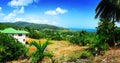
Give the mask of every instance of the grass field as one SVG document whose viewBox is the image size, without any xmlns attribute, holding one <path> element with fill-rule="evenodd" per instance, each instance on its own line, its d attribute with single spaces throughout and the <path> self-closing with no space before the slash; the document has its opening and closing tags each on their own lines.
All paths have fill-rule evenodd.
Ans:
<svg viewBox="0 0 120 63">
<path fill-rule="evenodd" d="M 80 56 L 79 52 L 83 50 L 84 48 L 85 50 L 85 47 L 77 46 L 79 45 L 74 45 L 67 41 L 51 41 L 53 40 L 49 41 L 50 42 L 52 43 L 46 47 L 48 48 L 45 49 L 45 51 L 50 51 L 54 53 L 54 59 L 59 59 L 59 60 L 63 58 L 64 56 L 64 60 L 68 60 L 69 58 L 67 57 L 70 57 L 68 56 L 77 58 Z M 35 41 L 43 43 L 47 40 L 45 39 L 38 39 L 40 40 L 36 39 L 27 38 L 27 40 L 29 43 L 33 41 Z M 36 48 L 32 46 L 32 47 L 29 48 L 30 52 L 34 52 L 36 49 Z M 74 55 L 77 54 L 78 53 L 78 55 Z M 77 57 L 75 57 L 75 56 L 76 56 Z"/>
</svg>

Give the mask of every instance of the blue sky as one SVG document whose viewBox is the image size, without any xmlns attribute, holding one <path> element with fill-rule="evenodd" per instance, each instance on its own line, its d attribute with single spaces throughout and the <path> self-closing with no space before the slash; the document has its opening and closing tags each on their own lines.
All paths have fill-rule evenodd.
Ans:
<svg viewBox="0 0 120 63">
<path fill-rule="evenodd" d="M 0 0 L 0 22 L 11 22 L 24 21 L 33 23 L 46 24 L 54 25 L 68 28 L 93 28 L 97 27 L 97 24 L 99 20 L 98 19 L 94 19 L 95 13 L 95 9 L 98 4 L 101 1 L 99 0 Z"/>
</svg>

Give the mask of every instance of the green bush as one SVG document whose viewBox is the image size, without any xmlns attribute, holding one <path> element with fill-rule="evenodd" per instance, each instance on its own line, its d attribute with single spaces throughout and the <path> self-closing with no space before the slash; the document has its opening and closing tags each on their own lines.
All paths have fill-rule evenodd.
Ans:
<svg viewBox="0 0 120 63">
<path fill-rule="evenodd" d="M 88 58 L 93 55 L 88 51 L 82 51 L 80 58 Z"/>
<path fill-rule="evenodd" d="M 78 32 L 77 33 L 77 34 L 71 37 L 69 37 L 69 41 L 74 44 L 79 44 L 77 45 L 85 46 L 92 43 L 94 40 L 95 33 L 92 33 L 84 31 L 80 31 Z"/>
<path fill-rule="evenodd" d="M 15 60 L 19 58 L 21 56 L 25 56 L 27 51 L 27 50 L 26 46 L 21 43 L 12 37 L 5 34 L 0 33 L 0 62 L 5 62 L 11 60 Z"/>
<path fill-rule="evenodd" d="M 89 47 L 89 51 L 90 50 L 92 54 L 96 56 L 97 55 L 101 55 L 102 53 L 100 52 L 107 50 L 108 50 L 109 46 L 106 42 L 105 43 L 102 37 L 101 36 L 101 39 L 99 35 L 97 35 L 94 40 L 93 44 Z"/>
</svg>

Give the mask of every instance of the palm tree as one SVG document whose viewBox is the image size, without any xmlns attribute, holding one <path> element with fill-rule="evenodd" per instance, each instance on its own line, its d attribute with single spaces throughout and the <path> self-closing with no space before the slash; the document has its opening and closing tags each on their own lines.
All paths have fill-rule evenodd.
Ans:
<svg viewBox="0 0 120 63">
<path fill-rule="evenodd" d="M 108 19 L 112 21 L 120 21 L 120 11 L 119 13 L 120 9 L 120 1 L 118 0 L 101 0 L 101 1 L 96 8 L 96 14 L 95 18 L 99 18 L 97 17 L 104 19 Z"/>
<path fill-rule="evenodd" d="M 113 34 L 112 32 L 113 40 L 112 44 L 111 42 L 112 46 L 115 44 L 116 41 L 115 40 L 114 30 L 115 28 L 115 22 L 119 22 L 120 20 L 120 0 L 101 0 L 101 1 L 96 8 L 96 13 L 95 18 L 105 19 L 109 20 L 113 23 L 112 30 Z"/>
<path fill-rule="evenodd" d="M 46 47 L 50 44 L 47 40 L 46 42 L 42 44 L 39 42 L 40 43 L 35 42 L 31 42 L 30 45 L 31 47 L 32 45 L 36 47 L 37 49 L 32 55 L 32 63 L 40 63 L 38 62 L 42 61 L 42 59 L 46 56 L 52 59 L 53 55 L 53 54 L 49 52 L 45 52 Z"/>
</svg>

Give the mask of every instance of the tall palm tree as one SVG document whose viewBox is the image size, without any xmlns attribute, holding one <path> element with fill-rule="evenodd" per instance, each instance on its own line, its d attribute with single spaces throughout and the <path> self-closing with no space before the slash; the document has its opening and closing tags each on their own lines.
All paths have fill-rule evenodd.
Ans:
<svg viewBox="0 0 120 63">
<path fill-rule="evenodd" d="M 40 63 L 38 62 L 42 61 L 42 59 L 46 56 L 52 59 L 53 55 L 53 54 L 49 52 L 45 52 L 46 47 L 50 44 L 47 40 L 46 42 L 42 44 L 39 42 L 40 43 L 35 42 L 31 42 L 30 45 L 31 47 L 32 45 L 36 47 L 37 49 L 32 55 L 32 63 Z"/>
<path fill-rule="evenodd" d="M 115 40 L 114 30 L 115 28 L 115 22 L 119 22 L 120 20 L 120 0 L 101 0 L 101 1 L 96 8 L 95 12 L 96 10 L 96 13 L 95 18 L 106 19 L 110 20 L 113 24 L 112 30 L 113 28 L 112 32 L 113 30 L 113 43 L 112 44 L 114 45 L 116 41 Z"/>
<path fill-rule="evenodd" d="M 96 14 L 95 18 L 99 18 L 97 17 L 104 19 L 108 19 L 112 21 L 120 21 L 120 1 L 118 0 L 101 0 L 101 1 L 96 8 Z"/>
</svg>

